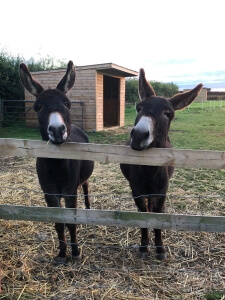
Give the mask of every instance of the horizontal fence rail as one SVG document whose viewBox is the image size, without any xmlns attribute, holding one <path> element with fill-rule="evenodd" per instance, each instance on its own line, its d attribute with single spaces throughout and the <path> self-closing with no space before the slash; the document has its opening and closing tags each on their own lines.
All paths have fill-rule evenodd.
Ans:
<svg viewBox="0 0 225 300">
<path fill-rule="evenodd" d="M 76 209 L 53 207 L 34 207 L 11 205 L 0 205 L 0 216 L 2 219 L 13 220 L 20 220 L 44 222 L 50 222 L 95 225 L 101 225 L 123 227 L 153 228 L 158 229 L 166 229 L 184 231 L 195 231 L 218 232 L 225 232 L 225 217 L 213 216 L 215 217 L 195 215 L 172 214 L 158 213 L 150 213 L 122 211 L 83 209 Z"/>
<path fill-rule="evenodd" d="M 109 145 L 70 143 L 66 143 L 62 145 L 55 145 L 49 142 L 17 139 L 0 139 L 0 154 L 3 155 L 29 157 L 39 157 L 77 159 L 98 161 L 108 163 L 120 163 L 145 165 L 160 166 L 167 166 L 172 165 L 176 167 L 198 168 L 225 169 L 225 152 L 221 151 L 195 150 L 162 149 L 156 148 L 149 149 L 142 151 L 138 151 L 132 150 L 129 146 Z"/>
<path fill-rule="evenodd" d="M 0 139 L 0 155 L 30 157 L 43 157 L 91 160 L 109 163 L 121 163 L 160 166 L 173 165 L 177 167 L 222 169 L 225 168 L 225 152 L 219 151 L 189 150 L 163 149 L 154 148 L 143 151 L 135 151 L 127 146 L 110 145 L 67 143 L 60 145 L 55 145 L 50 142 L 15 139 Z M 95 225 L 101 225 L 149 228 L 167 229 L 187 231 L 225 232 L 225 217 L 219 216 L 214 216 L 171 214 L 147 213 L 124 211 L 92 210 L 73 209 L 63 208 L 37 207 L 6 205 L 0 205 L 0 219 L 21 220 L 47 222 L 54 222 L 84 224 Z"/>
</svg>

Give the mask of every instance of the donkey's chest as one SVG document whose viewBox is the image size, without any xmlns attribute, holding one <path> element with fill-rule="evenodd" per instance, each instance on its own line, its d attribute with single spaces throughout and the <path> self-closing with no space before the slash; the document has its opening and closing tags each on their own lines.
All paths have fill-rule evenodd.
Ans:
<svg viewBox="0 0 225 300">
<path fill-rule="evenodd" d="M 131 169 L 130 178 L 129 182 L 132 190 L 137 192 L 141 194 L 145 194 L 143 193 L 150 194 L 165 193 L 168 187 L 169 181 L 169 175 L 168 168 L 166 167 L 159 167 L 161 168 L 156 167 L 140 166 L 132 168 Z"/>
<path fill-rule="evenodd" d="M 42 188 L 45 191 L 55 190 L 59 192 L 64 192 L 72 190 L 79 185 L 79 164 L 76 163 L 76 161 L 69 161 L 46 159 L 42 159 L 38 158 L 37 165 L 36 164 L 38 177 Z"/>
</svg>

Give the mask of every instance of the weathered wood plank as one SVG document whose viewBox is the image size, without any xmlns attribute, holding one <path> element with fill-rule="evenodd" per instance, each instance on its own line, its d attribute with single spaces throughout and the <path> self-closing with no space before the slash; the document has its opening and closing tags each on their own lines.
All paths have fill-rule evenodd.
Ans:
<svg viewBox="0 0 225 300">
<path fill-rule="evenodd" d="M 0 154 L 4 155 L 32 157 L 38 157 L 61 158 L 90 160 L 99 161 L 107 163 L 120 163 L 148 165 L 160 166 L 173 165 L 177 167 L 205 168 L 218 169 L 225 169 L 225 152 L 219 151 L 197 150 L 158 149 L 155 148 L 142 151 L 133 151 L 129 146 L 111 145 L 88 144 L 70 143 L 66 143 L 62 145 L 56 145 L 42 141 L 38 141 L 14 139 L 0 139 Z"/>
<path fill-rule="evenodd" d="M 76 224 L 99 225 L 123 227 L 153 228 L 183 231 L 195 231 L 218 232 L 225 232 L 225 217 L 198 216 L 175 214 L 144 213 L 137 212 L 121 211 L 96 210 L 70 209 L 66 208 L 34 207 L 10 205 L 0 205 L 0 219 L 11 220 L 21 220 L 30 221 L 47 222 L 72 223 Z"/>
</svg>

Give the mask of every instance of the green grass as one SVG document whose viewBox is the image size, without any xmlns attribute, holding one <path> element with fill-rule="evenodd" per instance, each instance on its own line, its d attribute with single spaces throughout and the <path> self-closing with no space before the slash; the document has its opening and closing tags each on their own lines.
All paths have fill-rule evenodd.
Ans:
<svg viewBox="0 0 225 300">
<path fill-rule="evenodd" d="M 225 103 L 224 107 L 220 108 L 221 102 L 219 101 L 209 101 L 205 103 L 194 103 L 188 108 L 182 111 L 177 111 L 174 119 L 171 124 L 170 135 L 171 142 L 174 148 L 181 149 L 198 149 L 219 150 L 221 151 L 225 149 Z M 91 143 L 110 144 L 124 144 L 129 138 L 130 127 L 133 126 L 136 114 L 135 107 L 126 108 L 125 123 L 125 127 L 117 129 L 113 129 L 105 131 L 95 132 L 87 132 Z M 11 127 L 4 127 L 0 128 L 0 138 L 17 138 L 32 139 L 36 140 L 41 139 L 39 129 L 22 127 L 18 125 Z"/>
<path fill-rule="evenodd" d="M 205 295 L 205 299 L 210 300 L 219 300 L 224 299 L 225 294 L 221 292 L 220 292 L 212 291 L 214 292 L 210 292 Z"/>
<path fill-rule="evenodd" d="M 211 106 L 209 102 L 203 103 L 203 109 L 202 107 L 202 103 L 194 103 L 184 110 L 175 112 L 175 117 L 171 124 L 169 136 L 172 144 L 174 148 L 181 149 L 198 149 L 219 150 L 221 151 L 225 149 L 225 103 L 224 108 L 220 108 L 220 101 L 212 101 Z M 130 108 L 126 110 L 126 126 L 131 126 L 134 122 L 135 117 L 136 113 L 134 108 Z"/>
<path fill-rule="evenodd" d="M 197 149 L 220 150 L 225 150 L 225 108 L 206 109 L 196 108 L 193 104 L 190 108 L 182 111 L 176 111 L 175 118 L 172 122 L 170 130 L 170 136 L 172 144 L 175 148 L 186 149 Z"/>
<path fill-rule="evenodd" d="M 19 124 L 17 124 L 10 127 L 0 127 L 0 138 L 13 138 L 24 139 L 39 140 L 41 139 L 41 135 L 40 134 L 39 129 L 35 128 L 25 127 L 24 125 L 22 126 Z"/>
<path fill-rule="evenodd" d="M 136 115 L 136 109 L 133 107 L 128 107 L 130 108 L 126 108 L 125 115 L 125 124 L 126 126 L 130 126 L 134 124 L 134 122 Z"/>
<path fill-rule="evenodd" d="M 225 193 L 225 170 L 210 170 L 194 168 L 192 169 L 176 168 L 173 177 L 171 178 L 167 206 L 169 212 L 193 214 L 204 214 L 218 216 L 225 216 L 225 211 L 224 195 Z M 221 150 L 225 150 L 225 108 L 218 106 L 219 102 L 215 102 L 215 107 L 209 103 L 205 103 L 202 110 L 202 103 L 194 103 L 188 109 L 181 111 L 177 111 L 174 119 L 171 124 L 170 137 L 174 148 Z M 213 271 L 214 265 L 217 269 L 221 268 L 218 274 L 223 272 L 222 256 L 220 257 L 221 249 L 224 244 L 222 234 L 217 233 L 213 236 L 199 233 L 202 237 L 199 252 L 199 258 L 191 258 L 187 261 L 182 259 L 181 264 L 183 263 L 182 267 L 189 266 L 191 271 L 195 268 L 200 274 L 204 271 L 204 265 L 206 262 L 206 268 Z M 129 137 L 130 127 L 133 125 L 136 114 L 134 107 L 126 109 L 126 123 L 125 127 L 117 129 L 110 129 L 106 131 L 88 133 L 91 143 L 112 144 L 124 144 Z M 92 177 L 92 185 L 96 184 L 100 185 L 101 191 L 108 191 L 108 179 L 110 188 L 109 193 L 119 195 L 126 190 L 126 187 L 116 164 L 110 164 L 110 168 L 96 170 L 97 173 Z M 39 130 L 17 126 L 9 128 L 4 127 L 0 128 L 0 138 L 7 138 L 40 139 Z M 199 280 L 199 287 L 201 295 L 205 300 L 212 300 L 223 299 L 224 292 L 220 291 L 219 283 L 214 291 L 210 285 L 205 286 L 205 295 L 202 295 L 202 280 L 200 276 L 200 279 L 195 278 L 195 281 Z M 185 235 L 181 234 L 175 233 L 175 237 L 173 247 L 182 247 L 182 243 L 185 243 Z M 187 238 L 191 245 L 195 245 L 196 236 L 188 233 Z M 192 279 L 186 277 L 187 282 L 186 287 L 191 286 Z M 210 260 L 203 260 L 207 255 L 209 250 Z M 175 242 L 177 237 L 182 237 L 181 242 Z M 106 175 L 101 170 L 108 171 L 110 175 Z M 179 257 L 178 251 L 174 258 Z M 201 243 L 206 238 L 206 244 Z M 168 283 L 172 279 L 168 276 Z M 204 251 L 204 256 L 201 255 L 201 251 Z M 173 260 L 168 263 L 172 265 Z M 102 162 L 99 166 L 105 165 Z M 95 191 L 96 195 L 99 190 Z M 189 270 L 185 274 L 189 274 Z"/>
</svg>

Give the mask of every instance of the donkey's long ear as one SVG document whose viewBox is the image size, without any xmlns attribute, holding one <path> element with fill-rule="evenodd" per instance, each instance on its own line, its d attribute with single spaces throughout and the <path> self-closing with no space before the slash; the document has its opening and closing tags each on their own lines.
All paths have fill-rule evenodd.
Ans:
<svg viewBox="0 0 225 300">
<path fill-rule="evenodd" d="M 178 94 L 174 96 L 169 100 L 173 106 L 174 110 L 179 110 L 184 108 L 188 106 L 193 101 L 194 101 L 197 96 L 201 90 L 203 86 L 202 84 L 198 84 L 195 88 L 187 92 L 185 92 Z"/>
<path fill-rule="evenodd" d="M 61 90 L 62 92 L 66 93 L 72 88 L 75 81 L 76 71 L 75 73 L 75 68 L 72 61 L 69 61 L 67 67 L 67 71 L 66 73 L 57 86 L 57 89 Z"/>
<path fill-rule="evenodd" d="M 44 89 L 31 75 L 27 66 L 23 63 L 21 63 L 20 66 L 20 77 L 23 84 L 26 89 L 32 94 L 37 97 Z"/>
<path fill-rule="evenodd" d="M 139 92 L 140 100 L 143 100 L 152 96 L 154 96 L 156 95 L 154 90 L 147 80 L 146 80 L 145 76 L 145 72 L 143 68 L 141 68 L 139 72 Z"/>
</svg>

